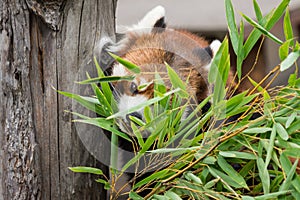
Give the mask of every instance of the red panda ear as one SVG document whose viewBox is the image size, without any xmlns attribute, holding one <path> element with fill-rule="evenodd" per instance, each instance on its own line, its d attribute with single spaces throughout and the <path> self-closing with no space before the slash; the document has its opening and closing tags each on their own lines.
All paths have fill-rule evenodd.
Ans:
<svg viewBox="0 0 300 200">
<path fill-rule="evenodd" d="M 161 6 L 157 6 L 148 12 L 138 23 L 133 25 L 129 27 L 125 27 L 125 32 L 133 32 L 138 34 L 140 33 L 141 34 L 155 32 L 161 32 L 165 27 L 166 29 L 165 16 L 165 11 L 164 7 Z"/>
<path fill-rule="evenodd" d="M 159 19 L 159 21 L 158 19 L 154 25 L 153 30 L 152 28 L 152 32 L 160 32 L 164 31 L 166 27 L 165 18 L 166 17 L 163 17 Z"/>
</svg>

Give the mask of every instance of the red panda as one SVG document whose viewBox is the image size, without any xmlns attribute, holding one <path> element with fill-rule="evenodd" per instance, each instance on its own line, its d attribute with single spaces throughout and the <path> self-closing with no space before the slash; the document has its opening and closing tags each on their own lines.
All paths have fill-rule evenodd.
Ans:
<svg viewBox="0 0 300 200">
<path fill-rule="evenodd" d="M 165 63 L 171 66 L 184 81 L 188 81 L 188 92 L 190 95 L 193 103 L 197 104 L 204 100 L 210 93 L 210 87 L 207 80 L 209 70 L 212 59 L 220 46 L 220 42 L 216 40 L 211 43 L 201 37 L 186 31 L 167 28 L 165 20 L 165 9 L 161 6 L 157 6 L 146 14 L 142 20 L 137 24 L 126 28 L 125 33 L 120 41 L 116 43 L 111 42 L 110 38 L 102 38 L 99 45 L 106 51 L 111 52 L 137 65 L 141 68 L 141 73 L 135 75 L 134 81 L 121 81 L 113 83 L 115 96 L 119 111 L 125 111 L 153 97 L 155 73 L 159 73 L 168 88 L 171 88 L 171 84 L 168 78 L 167 71 Z M 120 76 L 131 75 L 132 73 L 120 63 L 114 62 L 110 65 L 112 76 Z M 131 134 L 130 127 L 130 121 L 126 115 L 120 121 L 119 125 L 122 131 Z M 116 186 L 116 190 L 118 190 L 128 183 L 128 177 L 124 176 Z M 143 108 L 133 113 L 128 114 L 144 120 Z M 108 65 L 106 59 L 101 59 L 102 65 Z M 126 157 L 121 155 L 121 160 L 126 162 Z M 140 90 L 140 85 L 148 85 Z M 130 190 L 130 188 L 126 187 L 122 192 Z"/>
<path fill-rule="evenodd" d="M 141 68 L 141 73 L 136 75 L 135 79 L 130 82 L 126 81 L 122 81 L 114 83 L 114 87 L 119 111 L 124 111 L 153 97 L 153 79 L 157 71 L 164 80 L 167 87 L 171 87 L 170 80 L 168 82 L 165 63 L 169 64 L 185 82 L 188 78 L 188 91 L 195 103 L 199 103 L 209 95 L 210 89 L 207 80 L 208 73 L 212 59 L 221 44 L 216 40 L 209 44 L 209 42 L 203 38 L 186 31 L 167 28 L 165 20 L 165 9 L 161 6 L 157 6 L 146 14 L 144 18 L 137 24 L 126 28 L 124 36 L 118 43 L 107 46 L 106 50 L 111 52 L 137 65 Z M 115 62 L 112 67 L 111 76 L 123 76 L 133 74 L 121 64 Z M 130 120 L 125 115 L 120 124 L 120 128 L 125 132 L 130 133 Z M 143 119 L 143 108 L 139 111 L 129 114 L 141 119 Z M 147 85 L 147 87 L 140 90 L 138 88 L 142 85 Z"/>
</svg>

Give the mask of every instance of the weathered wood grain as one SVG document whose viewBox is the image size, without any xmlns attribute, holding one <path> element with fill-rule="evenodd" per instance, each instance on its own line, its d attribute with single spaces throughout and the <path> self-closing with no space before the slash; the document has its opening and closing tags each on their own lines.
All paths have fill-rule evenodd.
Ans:
<svg viewBox="0 0 300 200">
<path fill-rule="evenodd" d="M 96 177 L 84 174 L 74 174 L 67 168 L 71 166 L 84 165 L 98 167 L 105 169 L 104 165 L 93 157 L 86 147 L 87 143 L 97 141 L 97 152 L 92 152 L 93 154 L 101 152 L 106 146 L 101 144 L 101 136 L 95 135 L 86 135 L 86 140 L 79 139 L 78 132 L 88 128 L 87 133 L 100 131 L 88 126 L 77 126 L 72 121 L 74 116 L 64 111 L 74 109 L 74 104 L 71 100 L 57 94 L 52 86 L 60 90 L 69 91 L 86 91 L 85 87 L 78 89 L 74 84 L 75 79 L 84 77 L 83 72 L 88 71 L 92 72 L 93 66 L 92 58 L 95 44 L 103 34 L 112 36 L 114 32 L 114 15 L 116 1 L 105 0 L 51 1 L 54 5 L 60 5 L 59 16 L 53 22 L 49 16 L 45 19 L 41 9 L 38 13 L 35 9 L 40 8 L 37 2 L 42 1 L 2 0 L 0 4 L 0 115 L 0 142 L 1 146 L 0 153 L 0 199 L 105 199 L 105 192 L 101 186 L 93 181 Z M 44 3 L 44 7 L 51 4 Z"/>
</svg>

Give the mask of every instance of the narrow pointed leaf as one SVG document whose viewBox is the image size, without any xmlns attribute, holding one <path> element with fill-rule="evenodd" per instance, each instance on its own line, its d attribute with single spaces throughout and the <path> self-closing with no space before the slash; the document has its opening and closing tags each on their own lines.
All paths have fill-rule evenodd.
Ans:
<svg viewBox="0 0 300 200">
<path fill-rule="evenodd" d="M 280 71 L 284 71 L 288 69 L 296 62 L 300 55 L 300 50 L 299 50 L 295 52 L 292 52 L 287 56 L 285 60 L 284 59 L 280 66 Z"/>
<path fill-rule="evenodd" d="M 120 57 L 109 52 L 108 52 L 111 56 L 121 64 L 124 66 L 129 70 L 137 74 L 141 72 L 139 71 L 141 71 L 139 66 L 136 65 L 131 62 Z"/>
</svg>

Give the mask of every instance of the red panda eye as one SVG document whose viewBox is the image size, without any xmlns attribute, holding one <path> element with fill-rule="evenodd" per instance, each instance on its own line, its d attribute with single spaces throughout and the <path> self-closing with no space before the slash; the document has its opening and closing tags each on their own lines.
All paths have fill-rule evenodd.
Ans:
<svg viewBox="0 0 300 200">
<path fill-rule="evenodd" d="M 130 88 L 130 92 L 133 94 L 137 94 L 138 92 L 138 88 L 136 84 L 137 83 L 131 82 Z"/>
</svg>

